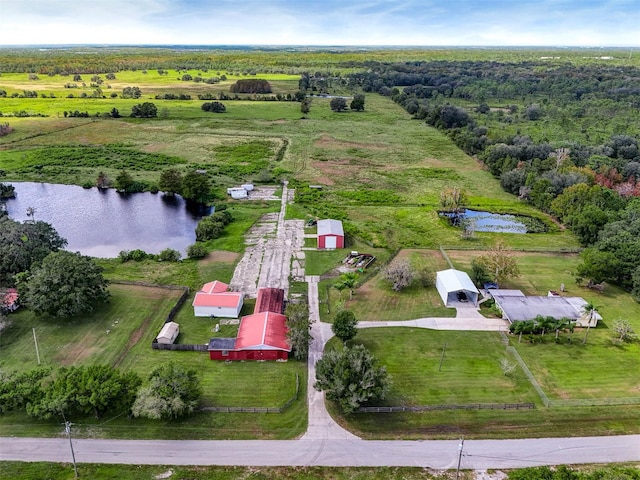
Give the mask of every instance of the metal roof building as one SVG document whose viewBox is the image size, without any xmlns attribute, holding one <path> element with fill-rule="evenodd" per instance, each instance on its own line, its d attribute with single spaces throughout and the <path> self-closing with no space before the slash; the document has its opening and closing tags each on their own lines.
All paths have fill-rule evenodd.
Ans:
<svg viewBox="0 0 640 480">
<path fill-rule="evenodd" d="M 577 326 L 595 326 L 602 318 L 595 310 L 590 317 L 583 307 L 589 302 L 580 297 L 568 297 L 552 295 L 548 296 L 525 296 L 520 290 L 498 290 L 489 290 L 489 294 L 494 298 L 496 305 L 503 313 L 503 317 L 510 322 L 532 320 L 538 316 L 551 317 L 558 319 L 566 318 L 575 321 Z"/>
<path fill-rule="evenodd" d="M 318 249 L 327 249 L 344 248 L 344 232 L 342 222 L 338 220 L 330 219 L 324 219 L 317 222 Z"/>
<path fill-rule="evenodd" d="M 477 307 L 479 292 L 471 280 L 467 273 L 453 269 L 448 270 L 440 271 L 436 273 L 436 287 L 446 307 L 452 306 L 459 301 L 457 296 L 459 292 L 463 292 L 469 302 Z"/>
</svg>

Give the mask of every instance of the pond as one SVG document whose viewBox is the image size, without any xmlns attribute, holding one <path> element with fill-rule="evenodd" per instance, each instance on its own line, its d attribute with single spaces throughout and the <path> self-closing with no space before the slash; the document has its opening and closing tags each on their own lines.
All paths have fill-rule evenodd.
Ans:
<svg viewBox="0 0 640 480">
<path fill-rule="evenodd" d="M 141 249 L 148 253 L 158 253 L 166 248 L 175 249 L 185 256 L 187 247 L 195 242 L 195 228 L 202 217 L 211 213 L 210 208 L 190 205 L 180 196 L 171 197 L 152 193 L 121 194 L 112 189 L 100 190 L 96 188 L 86 189 L 78 186 L 27 182 L 9 182 L 15 187 L 16 197 L 6 202 L 8 214 L 12 219 L 22 221 L 29 219 L 26 211 L 33 209 L 33 219 L 49 222 L 68 243 L 67 250 L 80 252 L 85 255 L 103 258 L 115 258 L 121 250 Z"/>
<path fill-rule="evenodd" d="M 529 233 L 533 231 L 542 231 L 546 230 L 545 226 L 537 219 L 530 217 L 526 217 L 507 214 L 502 214 L 465 209 L 463 213 L 456 218 L 453 214 L 441 211 L 440 215 L 448 217 L 454 226 L 460 226 L 464 222 L 470 222 L 473 226 L 472 230 L 479 232 L 497 232 L 522 234 Z"/>
</svg>

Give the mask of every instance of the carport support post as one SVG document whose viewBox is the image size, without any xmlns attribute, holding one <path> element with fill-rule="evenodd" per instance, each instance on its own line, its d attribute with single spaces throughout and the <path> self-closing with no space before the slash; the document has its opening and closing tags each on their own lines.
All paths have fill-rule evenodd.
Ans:
<svg viewBox="0 0 640 480">
<path fill-rule="evenodd" d="M 445 343 L 443 347 L 441 358 L 438 371 L 441 371 L 441 369 L 443 362 L 446 350 L 447 344 Z"/>
</svg>

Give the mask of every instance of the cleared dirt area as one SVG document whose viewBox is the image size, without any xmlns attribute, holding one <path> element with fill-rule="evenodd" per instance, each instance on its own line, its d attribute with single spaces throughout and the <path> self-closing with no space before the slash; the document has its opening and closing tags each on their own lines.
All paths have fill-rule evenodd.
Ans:
<svg viewBox="0 0 640 480">
<path fill-rule="evenodd" d="M 230 286 L 232 290 L 244 292 L 248 298 L 256 298 L 258 289 L 263 287 L 280 288 L 285 290 L 285 299 L 288 295 L 289 281 L 292 271 L 292 259 L 296 258 L 295 269 L 295 275 L 304 277 L 303 260 L 299 254 L 304 244 L 304 222 L 300 220 L 284 220 L 284 213 L 287 202 L 293 198 L 293 191 L 288 190 L 286 185 L 283 189 L 282 207 L 280 213 L 265 214 L 245 235 L 245 243 L 247 247 L 242 258 L 237 265 Z"/>
<path fill-rule="evenodd" d="M 218 250 L 220 251 L 211 251 L 204 259 L 200 260 L 201 264 L 205 265 L 213 263 L 231 263 L 235 262 L 239 254 L 234 252 Z"/>
</svg>

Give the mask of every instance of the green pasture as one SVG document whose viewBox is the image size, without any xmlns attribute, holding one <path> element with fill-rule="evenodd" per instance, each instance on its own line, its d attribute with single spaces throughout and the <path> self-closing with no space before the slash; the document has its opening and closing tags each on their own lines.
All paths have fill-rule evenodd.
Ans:
<svg viewBox="0 0 640 480">
<path fill-rule="evenodd" d="M 393 383 L 389 396 L 380 405 L 408 405 L 534 402 L 537 408 L 531 410 L 453 410 L 384 414 L 353 414 L 346 417 L 331 403 L 330 412 L 340 423 L 364 438 L 457 438 L 462 435 L 468 438 L 497 438 L 593 435 L 637 433 L 640 417 L 640 405 L 543 407 L 538 396 L 519 367 L 511 376 L 505 378 L 499 364 L 501 358 L 516 361 L 506 350 L 496 332 L 449 332 L 402 327 L 393 329 L 381 328 L 360 330 L 352 342 L 364 344 L 391 373 Z M 624 353 L 610 346 L 608 351 L 592 342 L 583 347 L 577 342 L 569 346 L 564 339 L 559 345 L 551 341 L 539 344 L 516 345 L 538 381 L 552 398 L 582 397 L 595 398 L 635 396 L 638 388 L 635 372 L 638 368 L 638 351 L 634 346 Z"/>
<path fill-rule="evenodd" d="M 498 332 L 453 332 L 404 327 L 360 329 L 352 343 L 365 345 L 387 369 L 393 382 L 390 392 L 380 405 L 397 406 L 408 406 L 450 404 L 494 403 L 516 403 L 537 402 L 537 396 L 523 372 L 519 370 L 506 377 L 500 367 L 500 360 L 506 357 L 510 361 L 515 361 L 506 351 Z M 327 348 L 331 348 L 340 342 L 334 338 Z"/>
<path fill-rule="evenodd" d="M 0 159 L 9 180 L 26 180 L 81 184 L 94 181 L 101 167 L 82 159 L 67 162 L 67 152 L 121 149 L 118 154 L 104 155 L 103 162 L 113 160 L 114 169 L 104 168 L 113 179 L 117 174 L 117 167 L 128 166 L 135 179 L 155 183 L 161 169 L 170 167 L 206 169 L 219 190 L 234 183 L 259 179 L 266 169 L 278 177 L 298 180 L 301 184 L 319 184 L 324 186 L 318 202 L 298 204 L 290 210 L 289 217 L 345 218 L 351 233 L 369 245 L 385 248 L 475 244 L 486 246 L 492 244 L 497 235 L 480 233 L 471 241 L 461 240 L 459 231 L 447 225 L 437 214 L 440 191 L 457 185 L 469 195 L 471 206 L 488 210 L 533 215 L 551 225 L 551 233 L 531 235 L 504 235 L 508 243 L 519 248 L 542 244 L 557 247 L 578 246 L 572 235 L 557 230 L 548 217 L 519 202 L 516 197 L 503 192 L 498 181 L 480 167 L 477 161 L 466 155 L 443 133 L 413 119 L 387 97 L 367 93 L 365 111 L 335 113 L 329 109 L 329 99 L 312 97 L 310 114 L 303 119 L 296 102 L 228 101 L 226 114 L 212 114 L 201 110 L 199 101 L 155 101 L 163 115 L 156 120 L 59 118 L 54 111 L 72 108 L 74 100 L 67 105 L 64 99 L 0 99 L 0 106 L 5 102 L 60 103 L 51 112 L 56 117 L 15 119 L 16 132 L 0 139 Z M 102 110 L 107 111 L 117 104 L 124 115 L 137 100 L 97 99 L 92 106 L 105 102 Z M 275 155 L 286 139 L 287 147 L 281 162 L 274 161 Z"/>
</svg>

